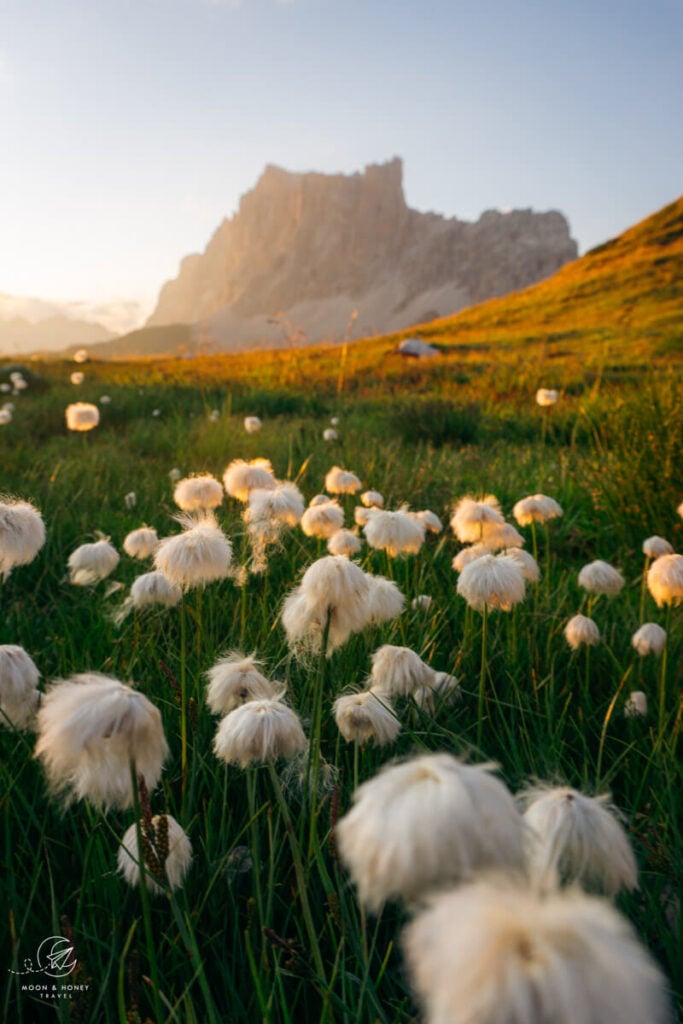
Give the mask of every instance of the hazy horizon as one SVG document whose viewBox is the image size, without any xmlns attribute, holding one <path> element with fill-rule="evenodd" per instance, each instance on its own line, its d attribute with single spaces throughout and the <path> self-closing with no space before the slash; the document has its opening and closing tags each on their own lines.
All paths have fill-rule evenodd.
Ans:
<svg viewBox="0 0 683 1024">
<path fill-rule="evenodd" d="M 204 248 L 223 218 L 235 213 L 240 196 L 253 187 L 267 162 L 295 171 L 351 172 L 398 155 L 404 160 L 404 190 L 408 206 L 474 221 L 488 208 L 559 209 L 565 214 L 582 253 L 679 196 L 683 153 L 678 104 L 683 84 L 683 8 L 668 0 L 652 4 L 608 2 L 540 5 L 530 0 L 491 0 L 473 10 L 467 3 L 312 0 L 125 0 L 97 10 L 84 0 L 6 0 L 0 49 L 0 114 L 11 142 L 0 168 L 0 294 L 94 306 L 121 302 L 130 325 L 134 302 L 140 304 L 140 321 L 150 312 L 163 282 L 176 275 L 181 258 Z"/>
</svg>

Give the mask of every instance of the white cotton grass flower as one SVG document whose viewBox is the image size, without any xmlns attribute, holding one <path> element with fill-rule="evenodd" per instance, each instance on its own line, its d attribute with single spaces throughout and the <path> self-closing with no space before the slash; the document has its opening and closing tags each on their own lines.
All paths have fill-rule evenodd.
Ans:
<svg viewBox="0 0 683 1024">
<path fill-rule="evenodd" d="M 327 540 L 343 527 L 344 521 L 344 511 L 336 500 L 329 499 L 326 501 L 311 505 L 303 512 L 300 525 L 306 536 Z"/>
<path fill-rule="evenodd" d="M 308 504 L 309 507 L 314 507 L 318 505 L 323 505 L 332 500 L 331 497 L 325 494 L 321 493 L 316 495 L 311 498 Z"/>
<path fill-rule="evenodd" d="M 462 700 L 462 692 L 459 680 L 454 676 L 445 672 L 435 672 L 430 685 L 417 687 L 412 693 L 412 698 L 418 706 L 429 713 L 433 713 L 438 705 L 449 706 Z"/>
<path fill-rule="evenodd" d="M 518 565 L 527 583 L 537 583 L 540 579 L 540 569 L 536 560 L 530 553 L 518 547 L 513 547 L 503 550 L 500 554 L 500 558 L 510 558 Z"/>
<path fill-rule="evenodd" d="M 341 555 L 345 557 L 349 557 L 361 551 L 361 543 L 359 538 L 353 531 L 346 529 L 339 529 L 330 537 L 327 543 L 327 550 L 332 555 Z"/>
<path fill-rule="evenodd" d="M 452 568 L 459 573 L 469 564 L 482 556 L 492 554 L 491 549 L 484 543 L 479 542 L 461 549 L 452 560 Z"/>
<path fill-rule="evenodd" d="M 478 611 L 491 611 L 495 610 L 510 611 L 514 605 L 521 602 L 525 595 L 525 579 L 519 564 L 508 556 L 496 556 L 489 554 L 472 561 L 463 568 L 458 579 L 457 588 L 458 594 L 463 597 L 472 608 Z"/>
<path fill-rule="evenodd" d="M 667 633 L 662 627 L 655 623 L 645 623 L 632 635 L 631 644 L 640 656 L 646 656 L 652 654 L 657 655 L 661 654 L 665 647 L 667 639 Z"/>
<path fill-rule="evenodd" d="M 259 458 L 248 462 L 241 459 L 235 459 L 228 465 L 223 475 L 223 483 L 227 494 L 244 503 L 248 502 L 249 494 L 253 489 L 270 489 L 276 487 L 276 482 L 270 461 Z"/>
<path fill-rule="evenodd" d="M 559 396 L 558 391 L 553 389 L 539 388 L 536 393 L 536 401 L 539 406 L 544 407 L 549 407 L 557 403 Z"/>
<path fill-rule="evenodd" d="M 0 573 L 6 579 L 13 568 L 31 563 L 45 543 L 45 527 L 40 511 L 31 503 L 9 495 L 0 495 Z"/>
<path fill-rule="evenodd" d="M 658 607 L 665 605 L 680 605 L 683 601 L 683 555 L 677 554 L 669 554 L 658 557 L 649 568 L 647 575 L 647 586 Z"/>
<path fill-rule="evenodd" d="M 338 416 L 334 416 L 330 418 L 330 422 L 332 426 L 338 426 L 340 422 L 340 418 Z"/>
<path fill-rule="evenodd" d="M 345 740 L 363 745 L 371 741 L 377 746 L 383 746 L 395 741 L 401 730 L 401 724 L 388 697 L 377 694 L 370 690 L 341 696 L 334 702 L 333 713 L 338 729 Z"/>
<path fill-rule="evenodd" d="M 192 475 L 179 481 L 175 487 L 173 497 L 175 502 L 182 511 L 191 512 L 217 508 L 222 503 L 224 495 L 223 489 L 219 481 L 211 474 Z"/>
<path fill-rule="evenodd" d="M 260 418 L 256 416 L 247 416 L 244 420 L 244 429 L 249 434 L 254 434 L 260 431 L 262 427 L 262 422 Z"/>
<path fill-rule="evenodd" d="M 331 494 L 354 494 L 361 490 L 362 484 L 360 479 L 353 473 L 334 465 L 327 473 L 325 479 L 325 491 Z"/>
<path fill-rule="evenodd" d="M 182 591 L 181 587 L 169 581 L 163 573 L 156 570 L 141 575 L 136 578 L 131 586 L 130 599 L 134 608 L 141 609 L 157 605 L 165 607 L 173 607 L 180 603 L 182 596 Z"/>
<path fill-rule="evenodd" d="M 169 471 L 168 475 L 171 483 L 175 484 L 181 479 L 182 475 L 181 470 L 175 467 Z"/>
<path fill-rule="evenodd" d="M 575 882 L 613 898 L 621 890 L 635 890 L 638 886 L 638 868 L 629 838 L 620 820 L 620 814 L 607 795 L 591 797 L 567 786 L 555 787 L 540 785 L 518 794 L 518 801 L 524 812 L 524 819 L 529 828 L 528 863 L 531 877 L 544 889 Z"/>
<path fill-rule="evenodd" d="M 69 581 L 72 585 L 81 586 L 91 586 L 108 577 L 116 568 L 120 559 L 120 555 L 107 538 L 102 538 L 95 542 L 83 544 L 74 550 L 68 558 Z"/>
<path fill-rule="evenodd" d="M 161 410 L 158 408 L 154 408 L 156 409 L 153 409 L 151 414 L 153 418 L 159 418 L 161 415 Z"/>
<path fill-rule="evenodd" d="M 220 418 L 220 413 L 218 409 L 212 409 L 209 415 L 209 421 L 216 424 Z"/>
<path fill-rule="evenodd" d="M 379 510 L 375 507 L 354 506 L 354 521 L 357 526 L 364 527 L 369 521 L 372 516 Z"/>
<path fill-rule="evenodd" d="M 291 758 L 307 748 L 307 742 L 300 720 L 296 713 L 279 699 L 259 699 L 244 703 L 222 719 L 213 742 L 213 750 L 220 760 L 246 768 L 253 762 L 273 762 L 279 758 Z"/>
<path fill-rule="evenodd" d="M 73 371 L 70 376 L 70 382 L 74 385 L 78 386 L 82 384 L 85 380 L 85 376 L 83 372 L 79 371 Z"/>
<path fill-rule="evenodd" d="M 352 808 L 338 823 L 334 834 L 339 854 L 357 888 L 359 901 L 377 913 L 387 900 L 398 899 L 411 902 L 444 885 L 462 883 L 487 867 L 523 871 L 525 826 L 509 790 L 492 773 L 495 766 L 490 764 L 468 765 L 445 753 L 422 755 L 401 763 L 387 766 L 354 792 Z"/>
<path fill-rule="evenodd" d="M 367 490 L 360 495 L 360 500 L 363 506 L 367 508 L 383 508 L 384 504 L 384 497 L 380 492 L 373 490 Z"/>
<path fill-rule="evenodd" d="M 11 390 L 11 384 L 10 384 L 6 382 L 2 382 L 4 383 L 0 383 L 0 393 L 9 393 Z"/>
<path fill-rule="evenodd" d="M 100 397 L 99 401 L 101 405 L 107 405 L 111 403 L 111 398 L 110 396 L 105 394 Z"/>
<path fill-rule="evenodd" d="M 284 526 L 295 527 L 300 521 L 304 512 L 304 499 L 299 489 L 294 483 L 287 481 L 278 481 L 274 487 L 265 489 L 257 488 L 249 491 L 248 506 L 244 514 L 244 519 L 247 524 L 257 523 L 265 521 L 277 522 Z"/>
<path fill-rule="evenodd" d="M 19 645 L 0 645 L 0 726 L 24 730 L 31 726 L 39 700 L 38 684 L 40 673 L 29 654 Z"/>
<path fill-rule="evenodd" d="M 73 356 L 73 361 L 78 364 L 84 364 L 88 359 L 88 352 L 86 348 L 81 348 L 76 351 Z"/>
<path fill-rule="evenodd" d="M 132 491 L 127 493 L 124 497 L 124 505 L 127 510 L 131 510 L 136 507 L 137 503 L 137 495 L 135 491 Z"/>
<path fill-rule="evenodd" d="M 159 781 L 168 750 L 159 711 L 144 695 L 117 680 L 99 673 L 83 673 L 53 684 L 43 699 L 37 717 L 38 740 L 34 754 L 44 766 L 50 791 L 63 797 L 66 805 L 83 798 L 96 807 L 126 809 L 134 804 L 130 765 L 134 761 L 136 773 L 143 775 L 148 790 L 153 790 Z"/>
<path fill-rule="evenodd" d="M 526 526 L 535 523 L 544 524 L 551 519 L 560 517 L 564 514 L 561 506 L 552 498 L 542 494 L 536 494 L 522 499 L 515 504 L 512 511 L 512 515 L 520 526 Z"/>
<path fill-rule="evenodd" d="M 484 523 L 482 532 L 483 534 L 483 541 L 492 552 L 508 548 L 522 548 L 525 542 L 523 536 L 510 524 L 506 522 L 501 524 L 497 523 Z"/>
<path fill-rule="evenodd" d="M 14 402 L 4 402 L 2 408 L 2 409 L 7 411 L 13 414 L 16 408 Z"/>
<path fill-rule="evenodd" d="M 363 528 L 368 545 L 373 549 L 385 551 L 390 558 L 395 558 L 401 555 L 417 554 L 423 546 L 425 537 L 425 524 L 404 510 L 395 511 L 377 510 L 370 517 L 367 523 Z"/>
<path fill-rule="evenodd" d="M 532 888 L 516 884 L 505 876 L 481 878 L 471 884 L 436 895 L 403 931 L 403 945 L 410 981 L 426 1024 L 600 1024 L 668 1024 L 670 1020 L 667 980 L 637 937 L 630 923 L 608 902 L 575 889 L 541 895 Z"/>
<path fill-rule="evenodd" d="M 600 642 L 600 632 L 598 627 L 594 620 L 581 614 L 577 614 L 571 618 L 567 623 L 564 630 L 564 635 L 568 643 L 572 650 L 576 650 L 582 646 L 597 646 Z"/>
<path fill-rule="evenodd" d="M 435 671 L 421 659 L 414 651 L 407 647 L 386 644 L 380 647 L 373 653 L 371 661 L 372 665 L 369 681 L 369 688 L 378 693 L 393 697 L 403 697 L 408 696 L 420 687 L 428 687 L 434 684 Z"/>
<path fill-rule="evenodd" d="M 441 520 L 436 514 L 429 510 L 422 510 L 413 514 L 421 522 L 422 522 L 427 532 L 437 534 L 441 533 L 443 529 L 443 524 Z"/>
<path fill-rule="evenodd" d="M 590 594 L 613 596 L 620 592 L 625 582 L 623 575 L 616 569 L 606 562 L 601 560 L 596 560 L 582 567 L 578 576 L 578 584 Z"/>
<path fill-rule="evenodd" d="M 297 654 L 316 653 L 321 652 L 325 631 L 329 620 L 327 651 L 328 656 L 345 643 L 351 634 L 362 631 L 370 621 L 368 602 L 370 590 L 370 577 L 352 561 L 342 556 L 325 556 L 308 567 L 299 586 L 286 597 L 282 614 L 282 621 L 290 648 Z"/>
<path fill-rule="evenodd" d="M 651 559 L 655 559 L 664 555 L 672 554 L 674 550 L 671 544 L 664 538 L 655 535 L 647 538 L 643 543 L 642 550 L 646 557 Z"/>
<path fill-rule="evenodd" d="M 648 704 L 647 695 L 642 691 L 632 691 L 629 696 L 624 706 L 624 713 L 625 717 L 647 717 L 648 711 Z"/>
<path fill-rule="evenodd" d="M 205 510 L 199 518 L 181 514 L 175 518 L 184 527 L 183 532 L 161 539 L 154 555 L 154 567 L 164 574 L 170 582 L 186 590 L 196 587 L 203 587 L 212 582 L 225 578 L 229 575 L 232 561 L 232 545 L 219 526 L 213 513 Z"/>
<path fill-rule="evenodd" d="M 405 602 L 405 597 L 395 582 L 384 577 L 371 574 L 366 574 L 369 590 L 366 602 L 366 609 L 368 620 L 368 625 L 378 625 L 394 619 L 402 612 Z"/>
<path fill-rule="evenodd" d="M 158 883 L 163 882 L 174 891 L 181 887 L 192 863 L 192 847 L 189 838 L 177 821 L 172 816 L 163 814 L 152 817 L 150 822 L 153 839 L 144 820 L 139 823 L 140 833 L 147 839 L 147 844 L 143 844 L 145 871 L 145 883 L 148 890 L 155 895 L 163 894 L 165 887 Z M 119 872 L 131 887 L 136 888 L 140 883 L 140 857 L 137 825 L 133 824 L 125 832 L 118 850 L 117 867 Z"/>
<path fill-rule="evenodd" d="M 208 681 L 207 694 L 207 704 L 214 715 L 227 715 L 246 702 L 264 699 L 276 699 L 277 689 L 260 671 L 262 665 L 253 655 L 247 656 L 237 651 L 232 651 L 220 658 L 205 674 Z"/>
<path fill-rule="evenodd" d="M 450 524 L 458 540 L 462 543 L 477 543 L 483 539 L 485 525 L 497 524 L 501 525 L 505 522 L 500 510 L 499 504 L 494 495 L 489 495 L 478 501 L 468 495 L 459 500 L 455 507 Z"/>
<path fill-rule="evenodd" d="M 154 528 L 143 526 L 128 533 L 123 542 L 123 549 L 128 556 L 141 560 L 146 559 L 154 555 L 159 543 L 157 532 Z"/>
<path fill-rule="evenodd" d="M 0 425 L 4 426 L 9 424 L 12 420 L 12 412 L 6 408 L 2 408 L 0 411 Z"/>
<path fill-rule="evenodd" d="M 430 595 L 424 594 L 420 594 L 413 598 L 411 602 L 411 609 L 418 611 L 428 611 L 431 607 L 433 603 L 433 599 Z"/>
<path fill-rule="evenodd" d="M 100 420 L 100 416 L 99 409 L 94 404 L 79 402 L 68 405 L 65 412 L 67 428 L 71 431 L 78 432 L 86 432 L 91 430 L 99 424 Z"/>
<path fill-rule="evenodd" d="M 327 442 L 336 442 L 339 438 L 339 434 L 337 430 L 331 427 L 327 427 L 323 432 L 323 439 Z"/>
<path fill-rule="evenodd" d="M 683 502 L 681 502 L 677 508 L 677 513 L 682 519 L 683 517 Z"/>
</svg>

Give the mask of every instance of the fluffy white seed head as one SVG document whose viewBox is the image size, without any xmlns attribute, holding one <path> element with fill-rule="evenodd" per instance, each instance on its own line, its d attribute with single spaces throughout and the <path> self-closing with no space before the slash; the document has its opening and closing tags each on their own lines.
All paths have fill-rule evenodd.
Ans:
<svg viewBox="0 0 683 1024">
<path fill-rule="evenodd" d="M 32 724 L 39 698 L 38 683 L 40 674 L 33 660 L 20 645 L 0 645 L 0 726 L 24 730 Z"/>
<path fill-rule="evenodd" d="M 433 599 L 430 595 L 424 594 L 420 594 L 411 600 L 411 609 L 419 611 L 428 611 L 431 607 L 433 603 Z"/>
<path fill-rule="evenodd" d="M 382 746 L 395 741 L 401 731 L 401 725 L 388 697 L 375 694 L 371 690 L 340 696 L 335 702 L 333 709 L 335 720 L 340 732 L 346 741 L 364 744 L 373 741 L 376 746 Z"/>
<path fill-rule="evenodd" d="M 131 586 L 130 596 L 132 607 L 139 609 L 157 605 L 172 607 L 178 604 L 182 598 L 182 590 L 179 585 L 173 584 L 161 571 L 154 571 L 140 575 L 136 578 Z"/>
<path fill-rule="evenodd" d="M 127 493 L 124 497 L 124 505 L 127 510 L 131 510 L 136 507 L 137 503 L 137 493 L 134 491 L 132 491 Z"/>
<path fill-rule="evenodd" d="M 629 924 L 607 901 L 576 891 L 560 891 L 541 896 L 535 890 L 510 883 L 510 879 L 483 879 L 434 897 L 427 908 L 408 925 L 402 936 L 412 987 L 423 1010 L 424 1024 L 617 1024 L 669 1024 L 667 982 Z"/>
<path fill-rule="evenodd" d="M 276 699 L 261 699 L 244 703 L 221 720 L 213 744 L 214 752 L 218 758 L 244 768 L 253 762 L 265 763 L 282 757 L 289 758 L 306 749 L 307 743 L 300 721 L 295 712 L 281 701 Z"/>
<path fill-rule="evenodd" d="M 304 512 L 304 498 L 296 485 L 290 482 L 277 482 L 274 487 L 265 489 L 257 488 L 250 491 L 248 499 L 248 506 L 245 512 L 244 517 L 246 524 L 261 522 L 265 520 L 278 522 L 285 526 L 294 527 L 299 523 Z"/>
<path fill-rule="evenodd" d="M 469 496 L 462 497 L 456 505 L 450 524 L 456 536 L 461 543 L 477 543 L 483 540 L 485 523 L 490 526 L 494 524 L 503 525 L 504 521 L 496 498 L 491 494 L 480 500 L 476 500 Z"/>
<path fill-rule="evenodd" d="M 354 521 L 357 526 L 364 527 L 369 521 L 371 517 L 377 510 L 375 507 L 368 508 L 361 506 L 356 506 L 354 509 Z"/>
<path fill-rule="evenodd" d="M 393 581 L 381 576 L 375 576 L 371 574 L 366 574 L 369 587 L 366 605 L 368 621 L 368 625 L 378 625 L 396 618 L 402 612 L 405 602 L 405 597 Z"/>
<path fill-rule="evenodd" d="M 565 626 L 564 633 L 566 639 L 570 647 L 575 650 L 583 645 L 594 646 L 600 644 L 600 633 L 597 624 L 591 619 L 578 613 L 570 619 Z"/>
<path fill-rule="evenodd" d="M 192 859 L 192 849 L 190 840 L 178 822 L 171 815 L 158 815 L 151 818 L 152 838 L 147 834 L 151 852 L 145 853 L 145 884 L 149 891 L 157 895 L 162 894 L 166 889 L 158 882 L 163 881 L 174 891 L 180 888 L 190 867 Z M 136 888 L 140 882 L 140 857 L 136 824 L 132 824 L 127 830 L 122 838 L 117 857 L 117 867 L 119 872 L 131 887 Z M 147 832 L 147 825 L 142 821 L 139 826 L 143 835 Z M 162 874 L 162 878 L 155 881 L 158 872 Z M 167 851 L 165 858 L 163 854 L 166 847 Z"/>
<path fill-rule="evenodd" d="M 657 655 L 661 654 L 666 644 L 667 636 L 666 632 L 662 627 L 655 623 L 645 623 L 633 634 L 631 642 L 634 648 L 642 657 L 651 654 Z"/>
<path fill-rule="evenodd" d="M 507 556 L 499 557 L 488 554 L 470 562 L 461 571 L 457 585 L 457 591 L 473 609 L 481 611 L 485 608 L 489 611 L 496 610 L 510 611 L 512 606 L 523 601 L 525 593 L 525 579 L 518 563 Z"/>
<path fill-rule="evenodd" d="M 270 462 L 265 459 L 256 459 L 249 462 L 241 459 L 235 459 L 229 464 L 223 475 L 223 481 L 226 493 L 242 502 L 247 502 L 250 491 L 258 488 L 263 489 L 275 488 L 276 482 Z"/>
<path fill-rule="evenodd" d="M 120 558 L 119 554 L 107 539 L 102 539 L 95 542 L 83 544 L 73 551 L 68 560 L 69 577 L 71 585 L 86 586 L 93 585 L 110 575 L 118 565 Z"/>
<path fill-rule="evenodd" d="M 463 548 L 458 553 L 452 560 L 452 568 L 459 573 L 463 570 L 465 566 L 481 557 L 492 553 L 490 548 L 484 543 L 480 542 Z"/>
<path fill-rule="evenodd" d="M 541 388 L 537 390 L 536 399 L 537 404 L 542 407 L 548 407 L 557 403 L 559 397 L 558 390 Z"/>
<path fill-rule="evenodd" d="M 624 713 L 626 717 L 647 717 L 648 711 L 648 702 L 646 694 L 642 691 L 632 691 L 629 695 L 624 707 Z"/>
<path fill-rule="evenodd" d="M 650 567 L 647 574 L 647 588 L 659 607 L 670 604 L 675 606 L 683 603 L 683 555 L 675 554 L 669 554 L 658 557 Z"/>
<path fill-rule="evenodd" d="M 514 505 L 512 513 L 519 526 L 526 526 L 532 523 L 545 523 L 549 520 L 564 515 L 561 507 L 554 499 L 542 494 L 536 494 L 522 499 Z"/>
<path fill-rule="evenodd" d="M 482 537 L 483 541 L 491 551 L 497 551 L 507 548 L 521 548 L 524 544 L 524 539 L 520 533 L 510 524 L 505 522 L 503 523 L 486 523 L 482 524 Z"/>
<path fill-rule="evenodd" d="M 182 475 L 181 471 L 177 467 L 173 467 L 168 474 L 171 483 L 175 484 L 181 479 Z"/>
<path fill-rule="evenodd" d="M 301 527 L 306 536 L 315 537 L 321 539 L 328 539 L 344 526 L 344 512 L 335 500 L 327 500 L 308 507 L 304 512 L 301 518 Z"/>
<path fill-rule="evenodd" d="M 521 570 L 525 580 L 530 583 L 537 583 L 540 578 L 540 570 L 538 564 L 532 555 L 528 552 L 518 547 L 512 547 L 501 552 L 501 557 L 511 558 L 517 564 Z"/>
<path fill-rule="evenodd" d="M 6 578 L 13 568 L 32 562 L 45 542 L 45 526 L 40 512 L 31 503 L 9 496 L 1 495 L 0 500 L 0 573 Z"/>
<path fill-rule="evenodd" d="M 428 665 L 410 648 L 386 644 L 380 647 L 372 655 L 372 666 L 369 682 L 371 688 L 377 692 L 396 697 L 408 696 L 420 687 L 429 687 L 434 684 L 435 671 Z"/>
<path fill-rule="evenodd" d="M 377 510 L 370 517 L 363 529 L 368 545 L 374 549 L 383 550 L 392 558 L 402 555 L 414 554 L 418 553 L 424 543 L 425 535 L 425 524 L 407 512 Z"/>
<path fill-rule="evenodd" d="M 441 520 L 436 514 L 429 510 L 422 510 L 413 514 L 423 523 L 427 532 L 438 534 L 442 532 L 443 528 L 443 524 Z"/>
<path fill-rule="evenodd" d="M 435 672 L 431 684 L 427 686 L 421 686 L 413 691 L 412 697 L 416 704 L 424 710 L 433 713 L 439 705 L 449 706 L 462 700 L 462 692 L 459 681 L 456 677 L 445 672 Z"/>
<path fill-rule="evenodd" d="M 223 489 L 219 481 L 212 474 L 202 474 L 188 477 L 179 481 L 174 490 L 174 501 L 181 510 L 189 512 L 217 508 L 222 503 L 224 495 Z"/>
<path fill-rule="evenodd" d="M 244 429 L 249 434 L 253 434 L 259 432 L 262 427 L 262 422 L 260 418 L 256 416 L 249 416 L 244 419 Z"/>
<path fill-rule="evenodd" d="M 75 385 L 80 385 L 84 382 L 85 376 L 83 372 L 79 371 L 75 371 L 71 373 L 70 378 L 71 383 Z"/>
<path fill-rule="evenodd" d="M 154 559 L 155 568 L 166 576 L 169 581 L 185 590 L 205 585 L 228 576 L 232 558 L 232 548 L 230 542 L 218 525 L 214 515 L 209 512 L 204 512 L 201 519 L 179 516 L 177 520 L 186 527 L 182 533 L 165 538 L 160 541 Z"/>
<path fill-rule="evenodd" d="M 618 570 L 602 560 L 596 560 L 582 567 L 579 573 L 578 580 L 579 585 L 588 592 L 597 595 L 614 595 L 620 592 L 625 582 L 624 578 Z"/>
<path fill-rule="evenodd" d="M 66 408 L 65 415 L 67 428 L 72 431 L 81 432 L 85 432 L 94 428 L 99 424 L 100 418 L 99 409 L 94 404 L 80 402 L 71 404 Z"/>
<path fill-rule="evenodd" d="M 331 494 L 355 494 L 361 489 L 362 485 L 361 480 L 352 472 L 342 469 L 337 466 L 333 466 L 327 473 L 325 479 L 325 490 Z"/>
<path fill-rule="evenodd" d="M 321 650 L 326 625 L 329 616 L 328 655 L 344 643 L 352 633 L 360 632 L 369 622 L 368 600 L 370 588 L 369 577 L 353 562 L 342 556 L 326 556 L 313 563 L 306 571 L 299 586 L 285 598 L 282 616 L 282 624 L 285 629 L 290 647 L 296 654 L 315 653 Z"/>
<path fill-rule="evenodd" d="M 101 405 L 107 405 L 111 403 L 111 398 L 110 396 L 105 394 L 100 397 L 99 401 Z"/>
<path fill-rule="evenodd" d="M 88 358 L 88 352 L 86 348 L 81 348 L 74 353 L 73 357 L 73 361 L 78 364 L 82 364 L 86 362 Z"/>
<path fill-rule="evenodd" d="M 339 439 L 339 435 L 337 430 L 331 427 L 327 427 L 323 432 L 323 439 L 328 442 L 334 442 Z"/>
<path fill-rule="evenodd" d="M 540 786 L 527 790 L 519 795 L 519 801 L 524 810 L 524 819 L 530 829 L 528 861 L 531 876 L 544 889 L 576 881 L 586 888 L 614 897 L 621 889 L 632 890 L 638 887 L 636 861 L 629 839 L 621 822 L 619 813 L 607 796 L 590 797 L 572 788 Z"/>
<path fill-rule="evenodd" d="M 275 686 L 260 672 L 261 664 L 252 656 L 245 656 L 241 652 L 233 651 L 221 658 L 207 671 L 206 676 L 209 684 L 207 688 L 207 704 L 214 715 L 227 715 L 246 702 L 264 699 L 273 699 L 277 696 Z"/>
<path fill-rule="evenodd" d="M 332 555 L 339 555 L 349 557 L 358 553 L 361 549 L 361 543 L 359 538 L 353 531 L 345 529 L 339 529 L 330 537 L 327 543 L 327 550 Z"/>
<path fill-rule="evenodd" d="M 322 505 L 332 500 L 328 495 L 322 493 L 313 496 L 308 503 L 310 508 L 318 505 Z"/>
<path fill-rule="evenodd" d="M 363 506 L 367 508 L 375 507 L 378 508 L 382 508 L 384 504 L 384 497 L 380 492 L 373 490 L 367 490 L 360 495 L 360 500 Z"/>
<path fill-rule="evenodd" d="M 141 560 L 151 557 L 155 552 L 159 542 L 157 532 L 154 528 L 142 527 L 128 533 L 123 544 L 124 551 L 131 557 Z"/>
<path fill-rule="evenodd" d="M 655 559 L 663 555 L 672 554 L 674 550 L 671 544 L 664 538 L 655 535 L 648 538 L 643 542 L 642 549 L 643 553 L 649 558 Z"/>
<path fill-rule="evenodd" d="M 12 412 L 7 408 L 3 407 L 0 411 L 0 425 L 8 425 L 12 420 Z"/>
<path fill-rule="evenodd" d="M 355 791 L 351 810 L 339 821 L 335 834 L 340 856 L 357 887 L 359 901 L 377 912 L 388 899 L 412 901 L 448 883 L 461 883 L 486 868 L 524 869 L 524 824 L 510 792 L 492 773 L 493 765 L 467 765 L 444 753 L 426 755 L 386 767 Z"/>
<path fill-rule="evenodd" d="M 142 694 L 113 678 L 97 673 L 83 673 L 53 685 L 43 700 L 37 716 L 38 741 L 34 754 L 42 763 L 51 791 L 63 795 L 66 805 L 84 798 L 96 807 L 125 809 L 133 805 L 130 764 L 132 758 L 138 774 L 142 774 L 150 791 L 157 785 L 168 750 L 158 709 Z"/>
</svg>

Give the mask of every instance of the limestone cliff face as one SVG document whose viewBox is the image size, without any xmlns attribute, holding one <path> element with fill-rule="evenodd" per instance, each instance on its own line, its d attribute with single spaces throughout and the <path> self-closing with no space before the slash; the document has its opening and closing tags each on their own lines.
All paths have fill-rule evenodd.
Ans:
<svg viewBox="0 0 683 1024">
<path fill-rule="evenodd" d="M 565 219 L 559 212 L 537 213 L 524 209 L 505 214 L 488 210 L 475 224 L 408 209 L 402 191 L 402 162 L 396 159 L 349 176 L 289 172 L 268 165 L 254 189 L 242 197 L 237 214 L 220 225 L 203 253 L 183 259 L 178 277 L 164 285 L 149 324 L 195 323 L 222 348 L 244 348 L 278 342 L 284 333 L 269 321 L 276 316 L 304 332 L 308 341 L 339 338 L 345 333 L 353 309 L 358 311 L 351 336 L 394 329 L 453 312 L 467 305 L 526 286 L 549 275 L 578 254 Z"/>
</svg>

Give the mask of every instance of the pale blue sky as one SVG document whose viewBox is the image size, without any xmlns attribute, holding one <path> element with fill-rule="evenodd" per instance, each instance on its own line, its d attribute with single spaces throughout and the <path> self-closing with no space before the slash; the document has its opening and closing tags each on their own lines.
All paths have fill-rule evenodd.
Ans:
<svg viewBox="0 0 683 1024">
<path fill-rule="evenodd" d="M 151 305 L 163 280 L 175 275 L 180 257 L 203 248 L 224 215 L 229 215 L 269 161 L 293 170 L 355 171 L 370 163 L 403 156 L 406 199 L 414 207 L 475 220 L 487 207 L 561 208 L 583 252 L 678 196 L 683 189 L 683 3 L 679 0 L 194 0 L 0 0 L 0 292 L 56 299 L 106 300 L 133 297 Z"/>
</svg>

